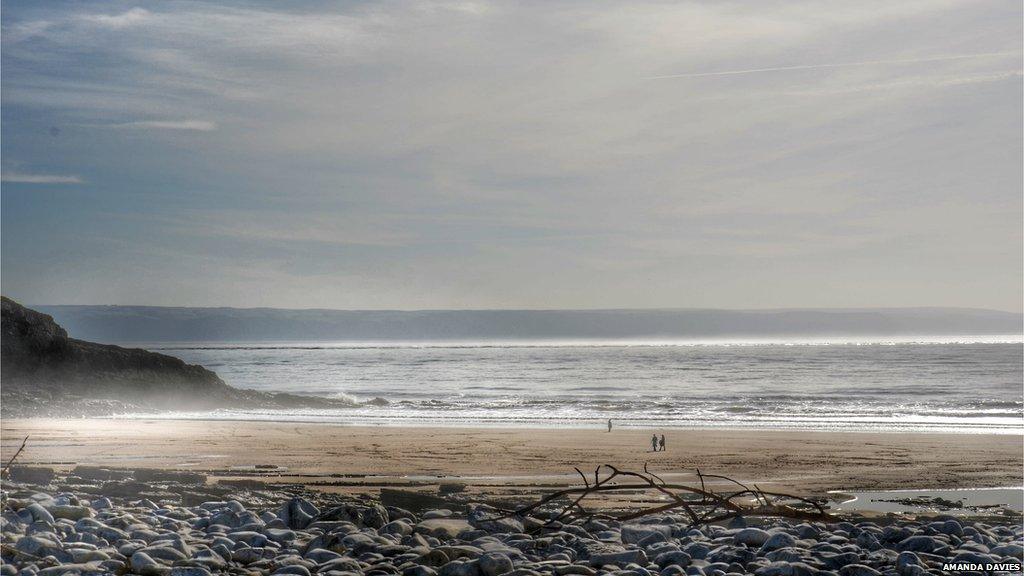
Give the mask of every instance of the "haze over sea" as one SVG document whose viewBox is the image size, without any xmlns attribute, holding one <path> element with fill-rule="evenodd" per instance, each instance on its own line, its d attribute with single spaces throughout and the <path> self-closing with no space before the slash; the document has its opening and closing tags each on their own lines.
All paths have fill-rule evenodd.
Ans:
<svg viewBox="0 0 1024 576">
<path fill-rule="evenodd" d="M 236 387 L 352 399 L 353 406 L 339 409 L 256 411 L 226 410 L 198 413 L 167 413 L 160 417 L 299 421 L 379 425 L 600 427 L 610 417 L 619 427 L 701 427 L 874 431 L 929 431 L 1024 434 L 1021 336 L 834 338 L 716 341 L 562 341 L 362 343 L 343 342 L 253 343 L 240 342 L 139 344 L 215 370 L 227 383 Z"/>
</svg>

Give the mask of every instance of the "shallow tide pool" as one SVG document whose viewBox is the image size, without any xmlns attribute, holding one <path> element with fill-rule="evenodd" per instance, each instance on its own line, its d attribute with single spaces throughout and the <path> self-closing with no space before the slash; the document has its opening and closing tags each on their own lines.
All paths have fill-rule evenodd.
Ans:
<svg viewBox="0 0 1024 576">
<path fill-rule="evenodd" d="M 942 490 L 845 491 L 837 491 L 832 493 L 839 502 L 832 509 L 849 512 L 857 511 L 892 512 L 898 513 L 911 512 L 941 512 L 953 515 L 961 514 L 965 515 L 983 513 L 987 511 L 998 513 L 1000 509 L 1009 509 L 1019 513 L 1024 512 L 1024 487 L 999 487 L 993 488 Z"/>
</svg>

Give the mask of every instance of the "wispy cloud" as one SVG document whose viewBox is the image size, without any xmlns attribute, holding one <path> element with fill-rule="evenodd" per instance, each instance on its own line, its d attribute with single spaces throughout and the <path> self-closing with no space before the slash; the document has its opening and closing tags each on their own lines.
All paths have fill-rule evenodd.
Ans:
<svg viewBox="0 0 1024 576">
<path fill-rule="evenodd" d="M 1020 69 L 1015 71 L 999 72 L 987 74 L 930 78 L 916 78 L 880 83 L 871 83 L 824 89 L 781 91 L 778 95 L 795 96 L 824 96 L 876 91 L 889 91 L 910 88 L 938 88 L 1007 81 L 1021 78 L 1024 74 Z"/>
<path fill-rule="evenodd" d="M 98 0 L 87 3 L 16 3 L 9 7 L 3 23 L 4 156 L 26 160 L 0 169 L 16 175 L 85 175 L 90 201 L 52 209 L 50 194 L 22 194 L 4 206 L 5 273 L 22 281 L 21 292 L 67 300 L 54 270 L 82 268 L 62 247 L 89 249 L 89 266 L 75 278 L 106 286 L 113 275 L 134 299 L 181 302 L 168 286 L 198 301 L 224 292 L 241 305 L 259 296 L 278 305 L 303 304 L 370 306 L 574 306 L 645 305 L 740 306 L 803 305 L 822 297 L 866 306 L 928 293 L 929 302 L 1020 307 L 1020 251 L 1005 240 L 1020 231 L 1021 4 L 995 0 L 907 0 L 730 2 L 638 0 L 634 2 L 399 0 L 381 2 L 225 3 L 172 0 L 155 4 Z M 90 246 L 88 238 L 117 238 L 129 246 L 152 243 L 170 255 L 208 254 L 231 267 L 202 275 L 161 253 L 126 261 L 124 250 Z M 163 219 L 163 226 L 94 217 L 98 209 Z M 246 284 L 249 269 L 261 279 L 249 296 L 221 286 Z M 280 279 L 292 270 L 316 273 L 297 283 Z M 619 264 L 638 273 L 608 275 Z"/>
<path fill-rule="evenodd" d="M 0 181 L 14 183 L 41 184 L 80 184 L 84 182 L 79 176 L 73 175 L 32 174 L 16 172 L 3 172 L 0 176 Z"/>
<path fill-rule="evenodd" d="M 81 16 L 81 19 L 86 22 L 114 29 L 121 29 L 141 23 L 151 19 L 152 15 L 149 11 L 138 7 L 134 7 L 124 12 L 116 14 L 89 14 Z"/>
<path fill-rule="evenodd" d="M 202 131 L 204 132 L 216 130 L 217 124 L 213 122 L 201 120 L 154 120 L 150 121 L 135 121 L 108 125 L 112 128 L 123 129 L 142 129 L 165 130 L 192 131 Z"/>
<path fill-rule="evenodd" d="M 774 72 L 839 68 L 929 63 L 986 58 L 995 58 L 1022 55 L 1017 51 L 1007 51 L 971 54 L 949 55 L 929 57 L 863 61 L 857 62 L 827 63 L 784 66 L 694 73 L 687 73 L 653 76 L 645 78 L 651 80 L 682 78 L 692 78 L 741 75 Z"/>
</svg>

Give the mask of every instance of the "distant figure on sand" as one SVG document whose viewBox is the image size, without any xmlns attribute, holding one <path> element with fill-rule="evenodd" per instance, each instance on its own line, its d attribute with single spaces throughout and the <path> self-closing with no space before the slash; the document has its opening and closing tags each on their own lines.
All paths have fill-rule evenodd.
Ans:
<svg viewBox="0 0 1024 576">
<path fill-rule="evenodd" d="M 607 423 L 607 431 L 610 433 L 612 430 L 612 421 L 610 418 Z"/>
<path fill-rule="evenodd" d="M 657 451 L 658 449 L 658 438 L 657 434 L 653 434 L 651 440 L 651 451 Z"/>
<path fill-rule="evenodd" d="M 664 434 L 662 434 L 659 441 L 659 447 L 662 452 L 666 449 L 666 439 Z"/>
</svg>

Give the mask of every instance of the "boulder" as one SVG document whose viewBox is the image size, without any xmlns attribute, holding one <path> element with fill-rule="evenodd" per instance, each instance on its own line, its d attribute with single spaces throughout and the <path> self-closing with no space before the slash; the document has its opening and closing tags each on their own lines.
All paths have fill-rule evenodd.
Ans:
<svg viewBox="0 0 1024 576">
<path fill-rule="evenodd" d="M 795 545 L 796 540 L 792 535 L 782 532 L 778 532 L 770 535 L 769 537 L 761 546 L 759 554 L 763 554 L 770 551 L 791 547 Z"/>
<path fill-rule="evenodd" d="M 465 520 L 457 519 L 437 518 L 439 519 L 430 519 L 421 521 L 417 523 L 414 530 L 443 540 L 452 539 L 458 536 L 461 532 L 472 530 L 473 526 Z"/>
<path fill-rule="evenodd" d="M 759 528 L 746 528 L 740 530 L 733 535 L 734 542 L 738 544 L 743 544 L 748 546 L 759 547 L 769 540 L 771 534 Z"/>
<path fill-rule="evenodd" d="M 441 567 L 438 571 L 438 576 L 481 576 L 478 565 L 475 561 L 452 561 Z"/>
<path fill-rule="evenodd" d="M 590 565 L 597 568 L 607 565 L 612 565 L 622 567 L 631 564 L 646 565 L 648 561 L 647 557 L 643 550 L 628 550 L 620 552 L 612 552 L 591 554 L 589 561 Z"/>
<path fill-rule="evenodd" d="M 895 548 L 899 551 L 924 552 L 931 553 L 944 544 L 937 541 L 934 537 L 922 535 L 911 536 L 899 542 Z"/>
<path fill-rule="evenodd" d="M 169 573 L 169 576 L 212 576 L 212 573 L 206 568 L 195 566 L 181 566 L 177 567 L 172 567 Z"/>
<path fill-rule="evenodd" d="M 502 576 L 510 572 L 514 569 L 513 563 L 508 556 L 499 552 L 486 552 L 479 557 L 477 561 L 481 576 Z"/>
<path fill-rule="evenodd" d="M 791 563 L 788 562 L 778 561 L 776 562 L 772 562 L 766 566 L 759 568 L 754 571 L 755 576 L 794 576 L 794 569 Z"/>
<path fill-rule="evenodd" d="M 294 497 L 284 504 L 278 514 L 278 516 L 285 524 L 288 528 L 295 529 L 303 529 L 307 527 L 320 512 L 316 506 L 304 498 L 298 497 Z"/>
<path fill-rule="evenodd" d="M 879 576 L 882 574 L 873 568 L 862 564 L 850 564 L 841 568 L 839 571 L 840 576 Z"/>
<path fill-rule="evenodd" d="M 687 553 L 682 551 L 670 551 L 659 554 L 655 557 L 654 561 L 659 567 L 663 569 L 668 566 L 673 565 L 684 567 L 684 568 L 690 564 L 692 560 L 691 556 Z"/>
<path fill-rule="evenodd" d="M 671 526 L 652 524 L 628 524 L 622 526 L 620 533 L 621 542 L 625 544 L 636 544 L 652 536 L 662 536 L 661 540 L 666 541 L 672 537 L 672 533 Z"/>
<path fill-rule="evenodd" d="M 55 475 L 55 471 L 51 468 L 47 467 L 41 467 L 19 466 L 15 465 L 10 467 L 8 471 L 9 475 L 8 477 L 11 481 L 39 485 L 45 485 L 50 483 L 53 479 Z"/>
<path fill-rule="evenodd" d="M 162 576 L 169 573 L 170 569 L 160 564 L 155 560 L 143 552 L 135 552 L 130 559 L 130 564 L 132 571 L 142 576 Z"/>
</svg>

